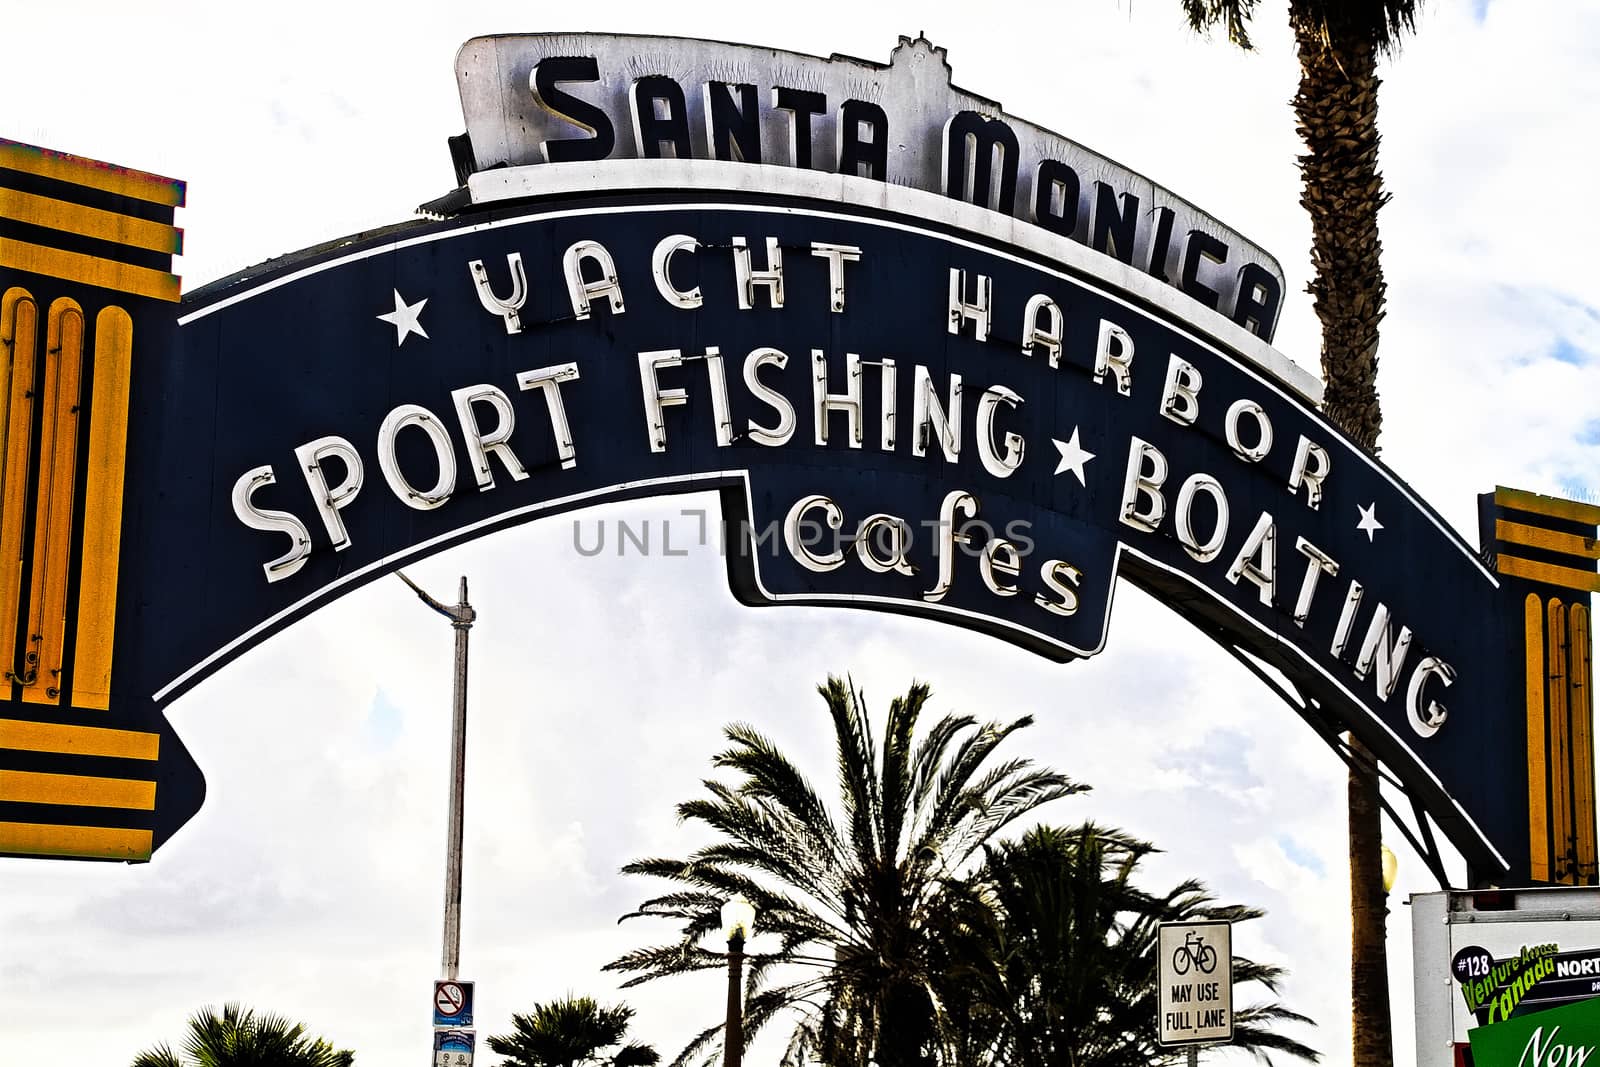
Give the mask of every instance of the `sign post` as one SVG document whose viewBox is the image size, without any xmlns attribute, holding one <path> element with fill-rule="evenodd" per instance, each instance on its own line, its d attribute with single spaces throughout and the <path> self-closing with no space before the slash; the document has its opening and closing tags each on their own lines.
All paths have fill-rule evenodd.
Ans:
<svg viewBox="0 0 1600 1067">
<path fill-rule="evenodd" d="M 1164 1046 L 1191 1046 L 1190 1063 L 1195 1061 L 1194 1048 L 1201 1044 L 1230 1043 L 1233 1037 L 1231 923 L 1219 920 L 1160 924 L 1158 935 L 1158 1043 Z"/>
<path fill-rule="evenodd" d="M 1479 1067 L 1489 1067 L 1489 1061 L 1477 1056 L 1476 1047 L 1483 1032 L 1510 1034 L 1498 1027 L 1532 1017 L 1545 1018 L 1562 1008 L 1600 999 L 1600 888 L 1563 886 L 1489 891 L 1456 891 L 1416 894 L 1411 897 L 1416 1056 L 1417 1067 L 1455 1067 L 1470 1044 Z M 1562 1025 L 1560 1042 L 1566 1042 L 1573 1027 Z"/>
<path fill-rule="evenodd" d="M 455 632 L 452 749 L 444 904 L 442 967 L 444 978 L 452 984 L 457 977 L 459 965 L 463 835 L 464 829 L 464 791 L 469 631 L 477 615 L 467 599 L 467 577 L 461 577 L 459 602 L 452 607 L 439 602 L 415 584 L 400 570 L 396 574 L 432 609 L 450 620 Z"/>
<path fill-rule="evenodd" d="M 435 1030 L 433 1044 L 434 1053 L 433 1067 L 472 1067 L 475 1048 L 475 1031 L 458 1029 Z"/>
<path fill-rule="evenodd" d="M 458 981 L 453 978 L 435 981 L 433 991 L 433 1067 L 472 1067 L 475 1045 L 475 1030 L 471 1029 L 474 1019 L 474 982 Z"/>
<path fill-rule="evenodd" d="M 474 983 L 469 981 L 444 980 L 434 982 L 433 1015 L 433 1026 L 437 1029 L 449 1029 L 470 1027 L 474 1020 L 473 1003 Z"/>
</svg>

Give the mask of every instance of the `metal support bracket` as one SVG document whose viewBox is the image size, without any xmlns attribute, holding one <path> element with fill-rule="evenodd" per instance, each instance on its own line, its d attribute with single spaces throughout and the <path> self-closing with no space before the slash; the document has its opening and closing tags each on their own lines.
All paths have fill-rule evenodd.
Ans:
<svg viewBox="0 0 1600 1067">
<path fill-rule="evenodd" d="M 1452 888 L 1432 826 L 1419 801 L 1373 757 L 1356 755 L 1349 744 L 1322 713 L 1320 703 L 1293 684 L 1292 680 L 1276 675 L 1219 629 L 1203 628 L 1213 639 L 1300 715 L 1348 767 L 1373 775 L 1398 790 L 1410 803 L 1416 822 L 1415 829 L 1407 823 L 1379 789 L 1379 802 L 1383 810 L 1443 889 Z"/>
</svg>

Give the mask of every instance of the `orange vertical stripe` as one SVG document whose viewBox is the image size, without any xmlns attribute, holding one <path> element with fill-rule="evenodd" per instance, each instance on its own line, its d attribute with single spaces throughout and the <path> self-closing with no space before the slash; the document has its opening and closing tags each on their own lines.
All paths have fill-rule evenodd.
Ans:
<svg viewBox="0 0 1600 1067">
<path fill-rule="evenodd" d="M 59 703 L 65 641 L 65 612 L 70 554 L 78 420 L 85 326 L 83 311 L 76 302 L 63 298 L 51 304 L 47 325 L 46 367 L 41 398 L 43 421 L 40 442 L 40 465 L 31 572 L 26 672 L 32 680 L 23 687 L 23 701 L 35 703 Z"/>
<path fill-rule="evenodd" d="M 1537 594 L 1529 594 L 1525 601 L 1525 696 L 1528 764 L 1528 802 L 1530 845 L 1530 877 L 1538 882 L 1550 881 L 1550 860 L 1551 850 L 1548 819 L 1548 770 L 1546 756 L 1546 713 L 1545 700 L 1547 684 L 1542 600 Z"/>
<path fill-rule="evenodd" d="M 1593 680 L 1590 644 L 1589 612 L 1584 604 L 1571 605 L 1569 625 L 1569 712 L 1573 726 L 1575 809 L 1575 827 L 1579 880 L 1581 884 L 1596 884 L 1600 877 L 1596 862 L 1595 776 L 1593 734 Z"/>
<path fill-rule="evenodd" d="M 96 316 L 94 369 L 86 480 L 83 544 L 71 698 L 75 707 L 105 710 L 109 705 L 115 622 L 129 401 L 133 323 L 126 310 L 109 306 Z"/>
<path fill-rule="evenodd" d="M 1548 686 L 1552 788 L 1553 832 L 1556 860 L 1556 880 L 1570 885 L 1574 880 L 1570 860 L 1572 852 L 1572 805 L 1567 672 L 1566 615 L 1562 601 L 1551 597 L 1547 607 Z"/>
<path fill-rule="evenodd" d="M 31 449 L 34 377 L 37 343 L 38 311 L 36 300 L 22 288 L 12 288 L 0 300 L 0 340 L 5 361 L 5 417 L 0 429 L 4 436 L 4 455 L 0 465 L 0 667 L 8 683 L 15 681 L 18 630 L 21 608 L 23 568 L 22 549 L 28 516 L 27 480 Z M 15 686 L 6 684 L 0 691 L 9 698 Z"/>
</svg>

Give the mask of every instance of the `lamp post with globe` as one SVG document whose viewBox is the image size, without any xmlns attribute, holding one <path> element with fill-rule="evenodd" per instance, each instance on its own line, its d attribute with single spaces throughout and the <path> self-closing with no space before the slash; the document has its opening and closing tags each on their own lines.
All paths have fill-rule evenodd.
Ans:
<svg viewBox="0 0 1600 1067">
<path fill-rule="evenodd" d="M 752 932 L 755 916 L 754 906 L 741 895 L 726 902 L 721 909 L 722 930 L 728 944 L 728 982 L 723 1067 L 741 1067 L 743 1047 L 742 1018 L 742 975 L 745 941 Z"/>
</svg>

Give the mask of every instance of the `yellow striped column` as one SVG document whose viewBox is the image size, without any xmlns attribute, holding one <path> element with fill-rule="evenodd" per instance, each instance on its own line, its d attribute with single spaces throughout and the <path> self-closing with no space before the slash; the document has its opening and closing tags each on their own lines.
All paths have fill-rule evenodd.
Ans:
<svg viewBox="0 0 1600 1067">
<path fill-rule="evenodd" d="M 162 355 L 141 350 L 142 338 L 152 325 L 168 328 L 182 288 L 171 259 L 182 252 L 182 232 L 173 222 L 186 193 L 183 182 L 0 138 L 0 854 L 131 860 L 149 859 L 157 797 L 159 733 L 128 728 L 111 712 L 127 444 L 137 360 Z"/>
<path fill-rule="evenodd" d="M 1519 581 L 1522 600 L 1524 678 L 1528 747 L 1528 820 L 1531 876 L 1535 881 L 1587 885 L 1600 884 L 1600 867 L 1597 863 L 1594 741 L 1593 646 L 1589 597 L 1600 589 L 1596 564 L 1600 557 L 1600 506 L 1498 487 L 1493 496 L 1494 565 L 1499 574 Z"/>
</svg>

